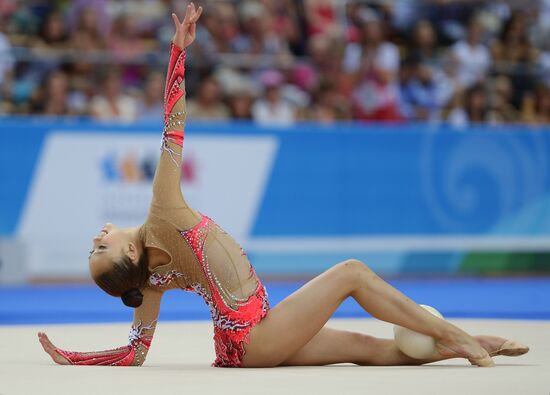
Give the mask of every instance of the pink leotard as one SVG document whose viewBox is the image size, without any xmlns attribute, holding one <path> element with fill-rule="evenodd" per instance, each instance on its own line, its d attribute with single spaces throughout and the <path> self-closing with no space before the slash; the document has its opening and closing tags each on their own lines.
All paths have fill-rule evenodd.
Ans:
<svg viewBox="0 0 550 395">
<path fill-rule="evenodd" d="M 163 137 L 160 158 L 153 183 L 153 197 L 147 220 L 140 228 L 140 236 L 145 252 L 154 249 L 162 251 L 167 258 L 168 263 L 150 268 L 149 282 L 141 290 L 144 296 L 142 305 L 136 308 L 128 346 L 110 350 L 88 353 L 58 350 L 71 364 L 125 366 L 143 364 L 155 330 L 162 295 L 165 291 L 177 288 L 197 293 L 204 299 L 210 310 L 214 326 L 214 343 L 216 358 L 213 367 L 241 367 L 246 344 L 249 340 L 250 330 L 267 315 L 269 308 L 267 294 L 241 247 L 231 237 L 209 218 L 195 211 L 187 205 L 180 188 L 181 171 L 185 118 L 185 98 L 184 75 L 185 52 L 172 44 L 170 54 L 165 93 L 165 108 Z"/>
</svg>

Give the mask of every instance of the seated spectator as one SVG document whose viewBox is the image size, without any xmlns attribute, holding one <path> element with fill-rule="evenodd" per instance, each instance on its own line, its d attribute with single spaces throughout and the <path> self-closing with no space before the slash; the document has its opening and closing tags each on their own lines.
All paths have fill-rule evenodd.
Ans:
<svg viewBox="0 0 550 395">
<path fill-rule="evenodd" d="M 262 98 L 255 102 L 252 108 L 252 114 L 254 121 L 261 125 L 278 126 L 287 126 L 292 125 L 295 121 L 296 116 L 295 109 L 289 103 L 282 99 L 280 89 L 283 82 L 283 77 L 279 71 L 271 70 L 263 73 L 261 78 L 264 88 L 264 93 Z"/>
<path fill-rule="evenodd" d="M 370 9 L 364 9 L 361 13 L 361 30 L 362 38 L 360 43 L 350 43 L 346 48 L 343 63 L 344 71 L 355 76 L 355 88 L 352 95 L 355 108 L 355 118 L 365 120 L 396 120 L 400 119 L 398 107 L 398 91 L 397 80 L 399 68 L 399 51 L 395 45 L 385 40 L 382 23 L 378 15 Z"/>
<path fill-rule="evenodd" d="M 491 64 L 491 58 L 490 53 L 486 46 L 481 42 L 482 34 L 482 27 L 476 18 L 471 18 L 468 24 L 465 38 L 457 42 L 453 45 L 451 50 L 457 65 L 457 78 L 462 88 L 466 89 L 484 80 Z"/>
<path fill-rule="evenodd" d="M 535 83 L 534 74 L 535 65 L 537 61 L 538 53 L 531 43 L 527 27 L 527 21 L 526 16 L 522 13 L 516 10 L 503 26 L 499 39 L 495 41 L 492 47 L 492 51 L 496 70 L 510 76 L 513 88 L 512 104 L 519 109 L 522 103 L 524 93 L 532 91 Z"/>
<path fill-rule="evenodd" d="M 307 29 L 308 35 L 313 36 L 318 34 L 333 37 L 340 35 L 341 26 L 338 22 L 337 17 L 337 1 L 333 0 L 304 0 L 305 8 L 305 14 L 308 28 Z"/>
<path fill-rule="evenodd" d="M 465 126 L 470 123 L 477 123 L 489 121 L 489 106 L 486 89 L 482 84 L 476 84 L 469 88 L 465 93 L 463 97 L 463 105 L 460 105 L 461 100 L 455 104 L 460 104 L 450 111 L 447 119 L 453 126 Z"/>
<path fill-rule="evenodd" d="M 296 80 L 304 90 L 309 91 L 317 87 L 316 86 L 324 81 L 337 81 L 342 77 L 341 66 L 342 62 L 341 51 L 335 51 L 334 49 L 338 44 L 328 36 L 320 35 L 315 35 L 309 39 L 308 46 L 308 62 L 303 65 L 297 65 L 296 68 L 302 68 L 302 71 L 311 70 L 311 76 L 305 73 Z M 343 89 L 345 93 L 351 93 L 351 88 L 338 84 L 339 88 Z M 302 79 L 307 76 L 307 80 Z"/>
<path fill-rule="evenodd" d="M 307 45 L 306 38 L 303 30 L 300 25 L 300 22 L 303 22 L 304 16 L 301 9 L 302 5 L 298 2 L 291 0 L 278 0 L 280 1 L 263 2 L 271 16 L 271 20 L 272 26 L 271 30 L 285 42 L 292 54 L 299 56 L 304 56 Z"/>
<path fill-rule="evenodd" d="M 2 87 L 11 77 L 15 63 L 15 59 L 12 53 L 12 48 L 6 36 L 0 31 L 0 87 Z"/>
<path fill-rule="evenodd" d="M 439 67 L 441 60 L 437 48 L 437 40 L 433 26 L 429 20 L 420 20 L 414 25 L 408 50 L 409 55 L 417 57 L 421 62 L 428 63 Z"/>
<path fill-rule="evenodd" d="M 37 92 L 34 93 L 30 100 L 29 112 L 33 114 L 38 114 L 52 116 L 57 116 L 74 115 L 74 111 L 69 108 L 68 91 L 68 80 L 66 74 L 60 71 L 55 71 L 48 75 L 44 84 L 39 87 Z"/>
<path fill-rule="evenodd" d="M 318 92 L 314 95 L 313 103 L 307 115 L 308 120 L 319 122 L 323 124 L 332 124 L 338 121 L 348 121 L 352 119 L 351 109 L 348 100 L 339 93 L 333 86 L 325 85 L 320 88 Z"/>
<path fill-rule="evenodd" d="M 63 15 L 58 12 L 50 12 L 45 18 L 40 28 L 38 39 L 35 41 L 34 46 L 39 48 L 56 49 L 61 50 L 65 49 L 66 42 L 68 37 Z"/>
<path fill-rule="evenodd" d="M 114 20 L 112 28 L 112 33 L 109 38 L 107 46 L 115 58 L 118 62 L 128 62 L 139 58 L 145 51 L 144 41 L 141 39 L 139 31 L 136 24 L 136 20 L 130 16 L 122 14 Z"/>
<path fill-rule="evenodd" d="M 438 71 L 428 64 L 420 61 L 418 57 L 412 57 L 403 62 L 401 67 L 400 104 L 402 114 L 404 118 L 412 120 L 425 120 L 434 121 L 439 119 L 440 109 L 446 105 L 453 93 L 453 86 L 450 80 L 442 72 Z"/>
<path fill-rule="evenodd" d="M 71 34 L 69 43 L 69 47 L 87 53 L 91 51 L 103 49 L 105 46 L 104 33 L 101 32 L 99 28 L 99 22 L 95 8 L 87 7 L 81 10 L 74 30 Z"/>
<path fill-rule="evenodd" d="M 70 2 L 68 12 L 68 23 L 71 33 L 71 34 L 77 31 L 85 32 L 102 44 L 110 32 L 111 24 L 110 13 L 109 15 L 108 8 L 109 0 L 74 0 Z"/>
<path fill-rule="evenodd" d="M 236 37 L 239 31 L 237 15 L 233 5 L 219 2 L 208 5 L 202 15 L 197 27 L 195 44 L 188 49 L 192 52 L 193 59 L 196 59 L 206 66 L 212 66 L 219 62 L 220 54 L 228 53 L 232 51 L 231 43 Z"/>
<path fill-rule="evenodd" d="M 110 70 L 102 83 L 102 93 L 92 98 L 90 109 L 91 115 L 98 120 L 119 121 L 129 122 L 134 121 L 137 117 L 137 101 L 132 97 L 123 93 L 121 85 L 120 75 L 118 70 Z"/>
<path fill-rule="evenodd" d="M 236 92 L 228 98 L 229 106 L 232 119 L 237 120 L 252 120 L 252 110 L 253 98 L 249 92 Z"/>
<path fill-rule="evenodd" d="M 510 78 L 504 75 L 498 75 L 492 79 L 490 93 L 490 110 L 488 116 L 489 122 L 496 124 L 516 122 L 518 119 L 518 112 L 512 104 L 511 102 L 513 94 L 513 90 Z"/>
<path fill-rule="evenodd" d="M 535 94 L 525 94 L 522 108 L 521 121 L 529 124 L 546 124 L 550 123 L 550 88 L 540 83 L 534 93 Z"/>
<path fill-rule="evenodd" d="M 228 119 L 230 114 L 228 109 L 221 101 L 221 92 L 220 87 L 216 79 L 211 76 L 204 78 L 198 88 L 196 96 L 187 101 L 187 115 L 189 119 L 211 121 Z"/>
<path fill-rule="evenodd" d="M 287 43 L 271 29 L 272 26 L 269 20 L 270 16 L 266 12 L 265 8 L 262 3 L 250 1 L 244 1 L 240 7 L 240 16 L 242 23 L 242 32 L 231 43 L 232 47 L 235 52 L 243 54 L 266 55 L 276 55 L 289 54 L 289 49 Z"/>
<path fill-rule="evenodd" d="M 144 121 L 158 121 L 162 120 L 163 114 L 164 86 L 165 78 L 162 72 L 153 72 L 148 75 L 143 91 L 143 95 L 138 104 L 137 119 Z"/>
</svg>

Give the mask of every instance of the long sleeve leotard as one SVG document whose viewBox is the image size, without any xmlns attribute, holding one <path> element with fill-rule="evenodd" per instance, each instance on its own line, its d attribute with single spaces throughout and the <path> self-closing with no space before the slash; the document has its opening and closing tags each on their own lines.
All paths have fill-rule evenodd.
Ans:
<svg viewBox="0 0 550 395">
<path fill-rule="evenodd" d="M 251 266 L 245 253 L 239 244 L 209 218 L 190 208 L 183 197 L 180 186 L 185 117 L 185 97 L 184 74 L 185 51 L 172 44 L 165 88 L 165 101 L 164 127 L 160 158 L 153 182 L 153 196 L 147 220 L 140 229 L 140 237 L 146 251 L 150 249 L 158 249 L 170 256 L 170 262 L 150 269 L 149 281 L 142 291 L 144 296 L 142 305 L 135 309 L 134 320 L 130 333 L 128 345 L 117 349 L 89 353 L 73 352 L 57 349 L 71 364 L 128 366 L 143 364 L 153 336 L 159 311 L 162 294 L 169 289 L 179 288 L 199 294 L 205 301 L 210 310 L 214 326 L 214 340 L 216 359 L 213 365 L 221 367 L 240 367 L 251 328 L 267 314 L 269 307 L 266 292 Z"/>
</svg>

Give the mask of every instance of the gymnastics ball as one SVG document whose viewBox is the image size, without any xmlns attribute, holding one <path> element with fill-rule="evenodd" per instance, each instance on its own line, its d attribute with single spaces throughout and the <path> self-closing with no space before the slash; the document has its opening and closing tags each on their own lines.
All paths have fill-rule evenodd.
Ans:
<svg viewBox="0 0 550 395">
<path fill-rule="evenodd" d="M 436 351 L 435 340 L 431 337 L 397 325 L 394 325 L 394 337 L 397 347 L 405 354 L 410 357 L 417 359 L 425 359 L 434 355 Z M 442 314 L 433 307 L 426 305 L 419 305 L 429 312 L 438 317 L 443 319 Z"/>
</svg>

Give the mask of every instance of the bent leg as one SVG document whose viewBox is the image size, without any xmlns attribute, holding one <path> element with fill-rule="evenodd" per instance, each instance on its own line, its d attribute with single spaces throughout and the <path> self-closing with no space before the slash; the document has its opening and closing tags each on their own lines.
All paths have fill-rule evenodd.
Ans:
<svg viewBox="0 0 550 395">
<path fill-rule="evenodd" d="M 384 281 L 358 260 L 350 260 L 335 266 L 311 281 L 277 305 L 251 332 L 250 343 L 246 346 L 247 351 L 243 360 L 243 366 L 277 366 L 293 355 L 318 333 L 345 298 L 351 296 L 367 311 L 377 318 L 403 326 L 438 339 L 441 347 L 445 349 L 446 357 L 464 356 L 481 365 L 491 365 L 492 361 L 486 352 L 469 335 L 447 322 L 432 315 Z"/>
</svg>

